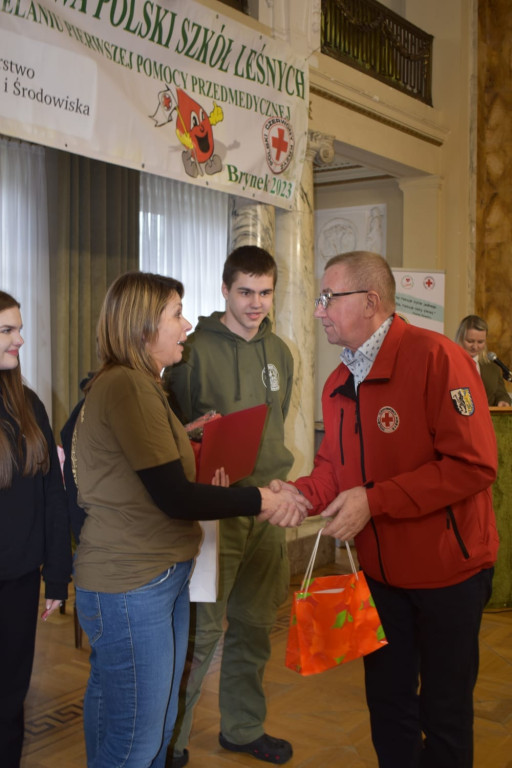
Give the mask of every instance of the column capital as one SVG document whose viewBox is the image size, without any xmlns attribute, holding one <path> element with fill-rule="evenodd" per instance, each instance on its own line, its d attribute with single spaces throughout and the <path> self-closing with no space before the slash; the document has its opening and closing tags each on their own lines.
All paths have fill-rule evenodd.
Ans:
<svg viewBox="0 0 512 768">
<path fill-rule="evenodd" d="M 308 140 L 306 150 L 306 155 L 308 160 L 313 161 L 316 157 L 323 164 L 329 164 L 334 158 L 334 136 L 317 131 L 308 131 Z"/>
</svg>

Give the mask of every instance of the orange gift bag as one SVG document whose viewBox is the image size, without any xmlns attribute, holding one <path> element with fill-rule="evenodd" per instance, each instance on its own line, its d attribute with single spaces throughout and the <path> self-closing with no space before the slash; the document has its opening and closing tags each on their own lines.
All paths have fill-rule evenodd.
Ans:
<svg viewBox="0 0 512 768">
<path fill-rule="evenodd" d="M 353 573 L 345 575 L 337 575 L 311 578 L 320 539 L 320 530 L 300 590 L 294 593 L 286 653 L 285 666 L 304 675 L 315 674 L 370 653 L 387 644 L 381 622 L 363 572 L 356 570 L 349 546 L 345 541 Z"/>
</svg>

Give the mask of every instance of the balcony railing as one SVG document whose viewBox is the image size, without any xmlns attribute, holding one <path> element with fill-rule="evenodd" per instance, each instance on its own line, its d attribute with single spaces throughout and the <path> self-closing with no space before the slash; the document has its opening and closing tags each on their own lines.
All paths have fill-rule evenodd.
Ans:
<svg viewBox="0 0 512 768">
<path fill-rule="evenodd" d="M 410 23 L 375 0 L 322 0 L 322 52 L 346 64 L 354 67 L 431 106 L 432 62 L 432 49 L 433 37 Z"/>
</svg>

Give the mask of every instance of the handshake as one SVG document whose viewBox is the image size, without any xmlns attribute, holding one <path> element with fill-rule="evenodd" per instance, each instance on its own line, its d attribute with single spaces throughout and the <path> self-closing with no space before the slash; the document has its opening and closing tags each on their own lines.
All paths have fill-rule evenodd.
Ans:
<svg viewBox="0 0 512 768">
<path fill-rule="evenodd" d="M 308 515 L 308 510 L 313 508 L 311 503 L 291 484 L 275 478 L 270 482 L 268 487 L 260 487 L 261 503 L 261 510 L 256 519 L 263 521 L 267 521 L 274 525 L 281 527 L 298 527 Z M 217 486 L 229 487 L 231 482 L 223 467 L 216 470 L 211 482 Z"/>
<path fill-rule="evenodd" d="M 261 496 L 261 511 L 257 518 L 258 520 L 267 521 L 274 525 L 281 527 L 295 527 L 301 524 L 308 514 L 308 510 L 312 508 L 311 503 L 292 485 L 281 480 L 276 479 L 271 481 L 268 487 L 259 489 Z"/>
</svg>

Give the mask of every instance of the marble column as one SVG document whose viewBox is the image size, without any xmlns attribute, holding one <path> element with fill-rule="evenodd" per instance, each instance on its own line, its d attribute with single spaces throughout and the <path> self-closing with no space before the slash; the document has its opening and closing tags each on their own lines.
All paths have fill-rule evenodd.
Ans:
<svg viewBox="0 0 512 768">
<path fill-rule="evenodd" d="M 314 233 L 313 160 L 318 155 L 322 162 L 331 162 L 334 153 L 332 137 L 317 132 L 309 134 L 302 177 L 297 194 L 295 210 L 287 211 L 241 198 L 235 198 L 232 206 L 229 250 L 250 243 L 264 248 L 275 255 L 279 273 L 276 291 L 274 324 L 277 332 L 289 345 L 295 360 L 294 390 L 286 427 L 286 442 L 294 454 L 295 460 L 290 477 L 296 477 L 311 470 L 314 454 L 314 272 Z"/>
<path fill-rule="evenodd" d="M 315 292 L 314 265 L 314 210 L 313 161 L 317 155 L 322 162 L 329 163 L 334 157 L 333 137 L 316 132 L 309 134 L 303 171 L 297 195 L 296 208 L 291 211 L 277 210 L 270 206 L 240 198 L 234 200 L 231 213 L 230 250 L 242 245 L 253 244 L 264 248 L 274 255 L 278 266 L 278 274 L 274 310 L 274 326 L 278 335 L 287 343 L 293 354 L 295 367 L 293 392 L 285 429 L 285 440 L 295 459 L 290 475 L 291 480 L 311 471 L 314 455 L 314 320 L 313 316 Z M 318 519 L 310 519 L 299 528 L 287 530 L 287 537 L 292 573 L 302 572 L 309 558 L 311 549 L 307 537 L 313 534 L 319 526 Z M 326 536 L 317 557 L 317 564 L 333 561 L 333 540 Z"/>
<path fill-rule="evenodd" d="M 274 206 L 253 202 L 245 198 L 235 197 L 232 203 L 229 242 L 229 252 L 242 245 L 257 245 L 274 255 L 275 239 L 275 211 Z"/>
<path fill-rule="evenodd" d="M 285 428 L 286 443 L 294 455 L 294 463 L 289 475 L 291 480 L 312 470 L 314 456 L 314 385 L 315 335 L 313 311 L 315 294 L 314 259 L 314 205 L 313 162 L 317 154 L 323 162 L 330 162 L 334 157 L 333 137 L 316 132 L 309 132 L 304 165 L 295 208 L 291 211 L 277 210 L 276 215 L 276 240 L 275 253 L 279 271 L 279 277 L 276 289 L 276 328 L 278 335 L 286 341 L 292 352 L 295 364 L 293 393 Z M 316 517 L 307 520 L 298 528 L 287 530 L 288 551 L 292 573 L 303 573 L 311 552 L 311 541 L 321 524 Z M 316 559 L 317 564 L 331 562 L 334 558 L 333 540 L 325 536 Z"/>
<path fill-rule="evenodd" d="M 288 344 L 294 357 L 295 365 L 294 387 L 290 409 L 286 425 L 286 443 L 294 453 L 295 461 L 289 477 L 293 478 L 311 471 L 314 455 L 314 306 L 315 290 L 314 267 L 314 211 L 313 160 L 318 153 L 324 163 L 333 159 L 333 138 L 319 133 L 310 133 L 301 181 L 298 189 L 295 209 L 291 211 L 280 210 L 276 211 L 276 228 L 275 255 L 279 271 L 279 277 L 276 289 L 276 331 Z"/>
</svg>

